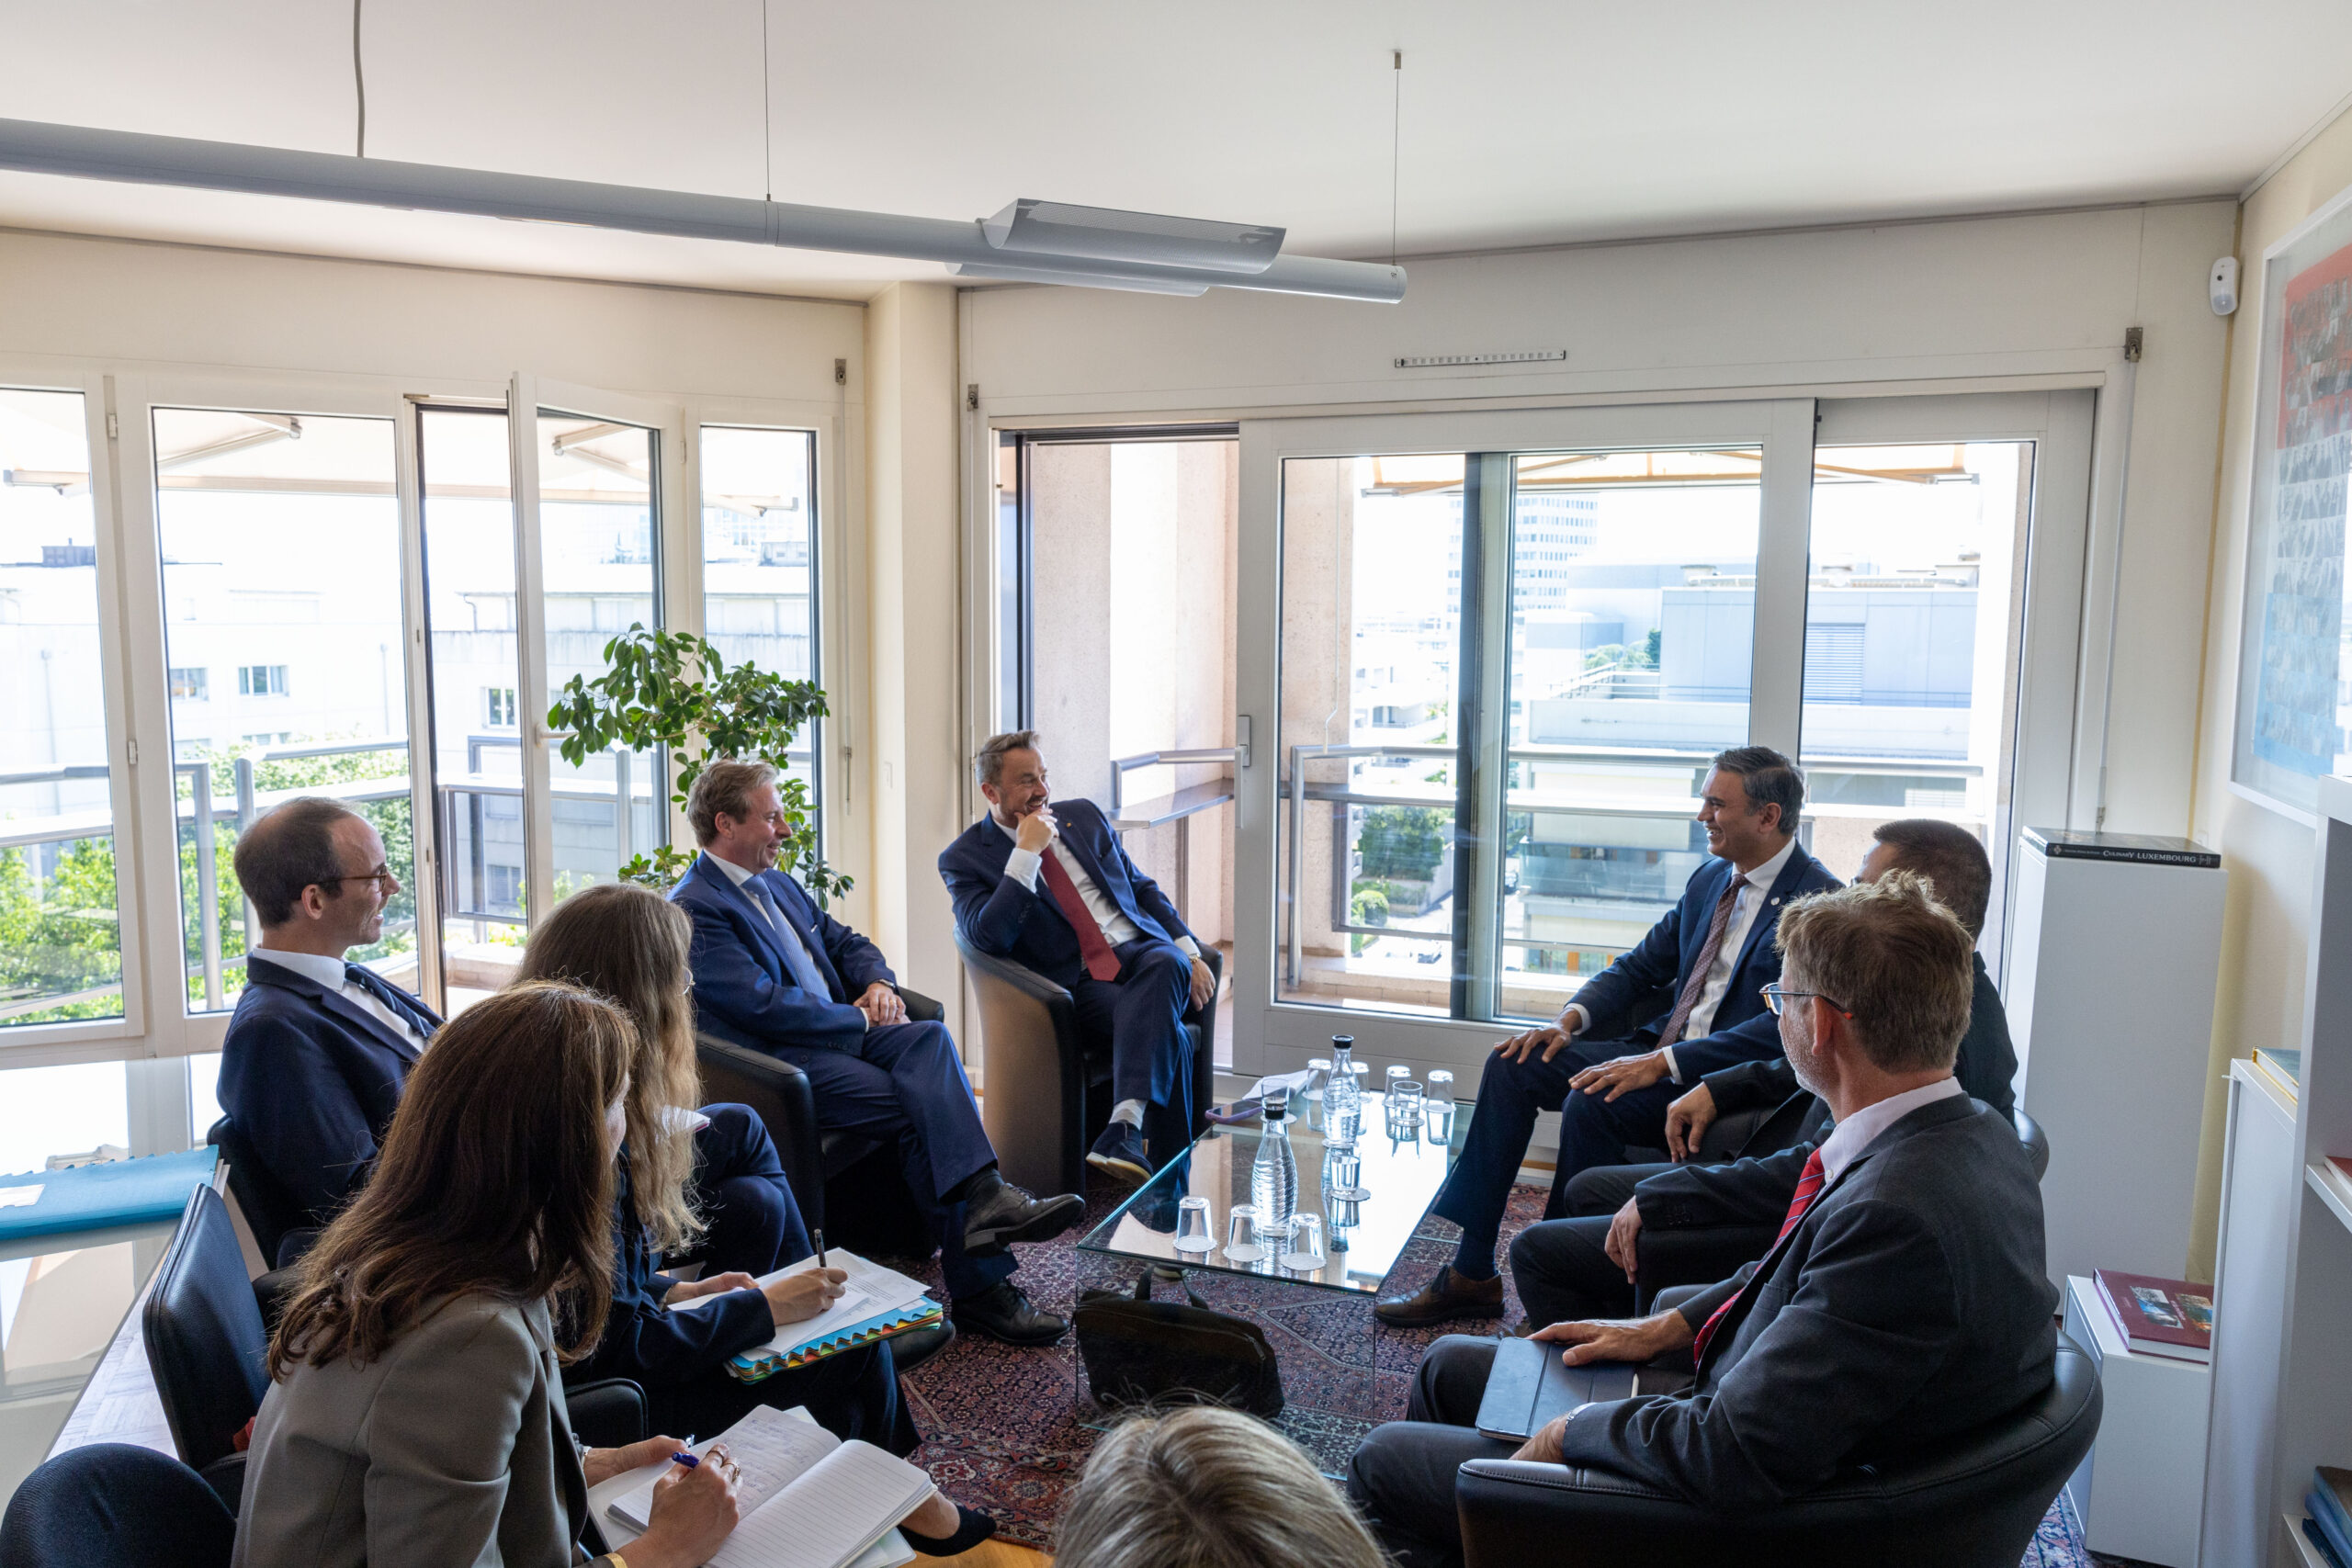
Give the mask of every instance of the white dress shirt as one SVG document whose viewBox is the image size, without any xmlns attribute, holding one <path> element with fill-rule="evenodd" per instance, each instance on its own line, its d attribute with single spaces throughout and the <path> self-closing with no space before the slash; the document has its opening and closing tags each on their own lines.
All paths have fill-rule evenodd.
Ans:
<svg viewBox="0 0 2352 1568">
<path fill-rule="evenodd" d="M 1679 1041 L 1702 1037 L 1713 1032 L 1713 1021 L 1727 992 L 1740 953 L 1770 890 L 1799 845 L 1793 833 L 1776 854 L 1747 874 L 1747 881 L 1735 891 L 1732 910 L 1719 947 L 1679 1040 L 1666 1043 L 1662 1049 L 1672 1083 L 1684 1082 L 1671 1047 Z M 1578 1033 L 1589 1025 L 1589 1015 L 1573 1001 L 1566 1010 L 1577 1014 Z"/>
<path fill-rule="evenodd" d="M 428 1040 L 404 1017 L 391 1010 L 372 992 L 348 977 L 345 960 L 321 954 L 287 952 L 264 946 L 250 950 L 252 953 L 312 980 L 325 989 L 334 991 L 384 1023 L 394 1035 L 406 1039 L 421 1054 Z"/>
<path fill-rule="evenodd" d="M 1963 1093 L 1956 1078 L 1949 1076 L 1936 1082 L 1879 1100 L 1837 1123 L 1828 1138 L 1820 1145 L 1825 1186 L 1837 1180 L 1843 1171 L 1889 1128 L 1917 1109 Z"/>
<path fill-rule="evenodd" d="M 1107 943 L 1114 949 L 1144 935 L 1118 908 L 1097 886 L 1077 856 L 1066 847 L 1057 834 L 1049 843 L 1046 852 L 1052 853 L 1068 875 L 1089 913 L 1094 918 Z M 1016 836 L 990 813 L 989 819 L 998 831 L 1014 843 L 1004 868 L 1004 875 L 1035 894 L 1042 863 L 1040 853 L 1019 847 Z M 1188 933 L 1175 937 L 1175 944 L 1195 960 L 1200 956 L 1197 943 Z"/>
</svg>

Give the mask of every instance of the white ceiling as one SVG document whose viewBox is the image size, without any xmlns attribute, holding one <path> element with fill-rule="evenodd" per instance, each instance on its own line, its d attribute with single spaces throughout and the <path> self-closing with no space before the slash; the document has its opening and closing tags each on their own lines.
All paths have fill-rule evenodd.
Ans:
<svg viewBox="0 0 2352 1568">
<path fill-rule="evenodd" d="M 766 0 L 772 101 L 763 139 L 760 0 L 365 0 L 368 152 L 381 157 L 753 197 L 763 194 L 764 138 L 777 199 L 950 218 L 979 217 L 1021 196 L 1288 226 L 1292 253 L 1384 258 L 1390 248 L 1392 47 L 1404 49 L 1396 243 L 1403 254 L 1878 218 L 2235 193 L 2344 100 L 2352 83 L 2352 6 L 2342 0 L 2260 0 L 2230 8 L 2170 0 L 1986 0 L 1966 6 L 1801 0 L 1629 5 L 1581 0 L 1195 0 L 1184 6 L 1040 0 L 989 6 L 939 0 Z M 351 11 L 345 0 L 0 0 L 0 116 L 338 152 L 355 145 Z M 856 299 L 893 277 L 943 277 L 936 265 L 264 198 L 0 174 L 0 224 L 311 253 Z"/>
</svg>

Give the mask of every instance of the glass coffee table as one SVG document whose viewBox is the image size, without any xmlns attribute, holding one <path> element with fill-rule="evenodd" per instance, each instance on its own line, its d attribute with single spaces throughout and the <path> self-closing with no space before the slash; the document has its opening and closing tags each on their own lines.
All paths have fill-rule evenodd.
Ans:
<svg viewBox="0 0 2352 1568">
<path fill-rule="evenodd" d="M 1080 1288 L 1131 1288 L 1145 1264 L 1171 1282 L 1156 1288 L 1157 1300 L 1182 1301 L 1179 1275 L 1213 1307 L 1250 1318 L 1266 1327 L 1283 1373 L 1286 1413 L 1280 1424 L 1339 1474 L 1356 1437 L 1378 1416 L 1377 1382 L 1381 1369 L 1372 1300 L 1418 1235 L 1466 1135 L 1471 1105 L 1458 1105 L 1444 1140 L 1432 1139 L 1426 1125 L 1403 1137 L 1388 1131 L 1383 1095 L 1367 1093 L 1354 1145 L 1362 1168 L 1353 1189 L 1366 1195 L 1348 1201 L 1329 1193 L 1328 1139 L 1318 1104 L 1287 1124 L 1296 1171 L 1295 1212 L 1320 1219 L 1325 1261 L 1317 1268 L 1285 1268 L 1276 1241 L 1265 1242 L 1262 1257 L 1234 1258 L 1226 1250 L 1231 1209 L 1251 1201 L 1255 1159 L 1267 1134 L 1260 1120 L 1211 1128 L 1078 1242 Z M 1204 1199 L 1211 1250 L 1181 1250 L 1176 1244 L 1181 1199 Z M 1080 1356 L 1076 1392 L 1079 1418 L 1089 1426 L 1107 1425 L 1117 1414 L 1094 1406 Z"/>
</svg>

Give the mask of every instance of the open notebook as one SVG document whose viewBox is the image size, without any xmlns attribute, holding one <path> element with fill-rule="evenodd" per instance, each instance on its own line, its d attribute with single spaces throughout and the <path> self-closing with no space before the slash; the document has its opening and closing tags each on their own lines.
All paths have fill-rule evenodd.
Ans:
<svg viewBox="0 0 2352 1568">
<path fill-rule="evenodd" d="M 894 1527 L 927 1495 L 933 1483 L 919 1468 L 862 1441 L 839 1439 L 808 1418 L 804 1409 L 786 1413 L 759 1405 L 720 1437 L 694 1445 L 698 1456 L 722 1441 L 741 1471 L 738 1495 L 740 1523 L 709 1562 L 715 1568 L 888 1568 L 912 1558 Z M 646 1529 L 655 1483 L 672 1466 L 661 1461 L 606 1484 L 617 1492 L 605 1504 L 607 1515 L 630 1538 Z"/>
<path fill-rule="evenodd" d="M 855 1334 L 876 1318 L 920 1304 L 935 1311 L 935 1304 L 928 1301 L 922 1282 L 838 1247 L 829 1253 L 829 1264 L 845 1273 L 842 1296 L 818 1316 L 782 1325 L 769 1343 L 746 1354 L 752 1358 L 790 1359 L 795 1364 L 877 1336 Z M 760 1278 L 761 1285 L 816 1268 L 818 1259 L 812 1256 Z M 673 1312 L 696 1311 L 722 1298 L 711 1295 L 679 1303 Z"/>
</svg>

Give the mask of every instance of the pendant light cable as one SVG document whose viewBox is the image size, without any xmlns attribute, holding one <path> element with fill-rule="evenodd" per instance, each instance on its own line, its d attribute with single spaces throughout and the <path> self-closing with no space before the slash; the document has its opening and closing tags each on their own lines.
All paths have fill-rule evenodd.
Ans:
<svg viewBox="0 0 2352 1568">
<path fill-rule="evenodd" d="M 1402 51 L 1392 51 L 1392 220 L 1391 266 L 1396 265 L 1397 254 L 1397 228 L 1399 159 L 1401 141 L 1401 89 Z"/>
<path fill-rule="evenodd" d="M 354 0 L 353 39 L 353 53 L 356 110 L 356 155 L 365 158 L 366 114 L 366 96 L 361 45 L 361 23 L 363 0 Z"/>
<path fill-rule="evenodd" d="M 763 86 L 763 165 L 764 198 L 773 203 L 773 165 L 772 89 L 770 80 L 769 29 L 769 0 L 762 0 L 762 30 L 763 41 L 762 62 Z"/>
</svg>

